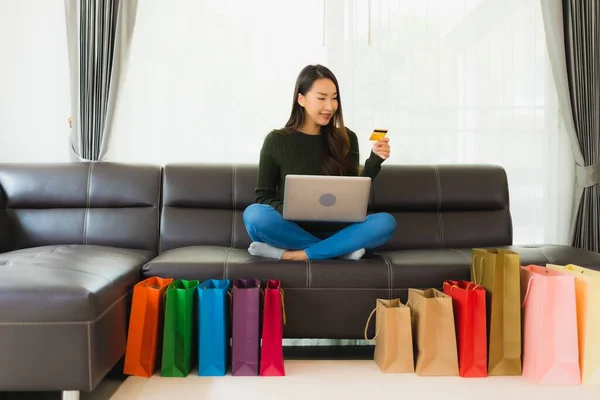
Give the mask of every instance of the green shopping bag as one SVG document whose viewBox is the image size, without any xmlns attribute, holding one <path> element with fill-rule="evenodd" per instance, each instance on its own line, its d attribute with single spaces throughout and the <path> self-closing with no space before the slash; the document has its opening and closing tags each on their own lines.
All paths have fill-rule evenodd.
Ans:
<svg viewBox="0 0 600 400">
<path fill-rule="evenodd" d="M 161 373 L 162 377 L 185 377 L 190 373 L 192 365 L 192 356 L 194 353 L 192 338 L 195 336 L 197 292 L 198 280 L 176 280 L 169 285 L 166 291 L 166 296 Z"/>
</svg>

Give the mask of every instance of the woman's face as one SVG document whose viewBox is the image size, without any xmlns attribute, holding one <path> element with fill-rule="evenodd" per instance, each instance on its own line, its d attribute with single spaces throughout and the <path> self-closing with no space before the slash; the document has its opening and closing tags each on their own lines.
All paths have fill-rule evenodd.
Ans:
<svg viewBox="0 0 600 400">
<path fill-rule="evenodd" d="M 317 126 L 326 126 L 329 122 L 338 108 L 338 104 L 336 86 L 332 80 L 326 78 L 322 78 L 315 81 L 310 90 L 304 95 L 298 94 L 298 103 L 305 109 L 306 122 L 310 123 L 311 121 Z"/>
</svg>

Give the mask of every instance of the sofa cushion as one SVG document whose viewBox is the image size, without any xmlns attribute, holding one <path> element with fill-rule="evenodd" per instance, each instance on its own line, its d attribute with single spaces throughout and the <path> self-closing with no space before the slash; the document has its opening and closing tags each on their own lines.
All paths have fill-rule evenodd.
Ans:
<svg viewBox="0 0 600 400">
<path fill-rule="evenodd" d="M 377 253 L 382 257 L 389 262 L 391 269 L 391 284 L 393 289 L 404 288 L 429 288 L 434 287 L 438 288 L 442 286 L 443 280 L 447 279 L 458 280 L 469 280 L 470 260 L 464 256 L 461 252 L 453 249 L 433 249 L 431 250 L 406 250 L 382 251 Z"/>
<path fill-rule="evenodd" d="M 256 257 L 252 256 L 245 250 L 219 246 L 188 246 L 165 251 L 142 267 L 144 277 L 157 276 L 178 279 L 196 279 L 202 281 L 208 279 L 231 279 L 253 277 L 261 280 L 272 279 L 281 279 L 287 287 L 306 287 L 307 277 L 307 262 L 287 261 L 281 261 Z M 273 270 L 279 271 L 277 278 L 273 278 Z"/>
<path fill-rule="evenodd" d="M 146 264 L 142 270 L 145 277 L 153 276 L 170 277 L 176 279 L 228 279 L 232 280 L 240 278 L 253 277 L 263 281 L 270 279 L 281 279 L 283 288 L 343 288 L 348 289 L 375 288 L 390 289 L 390 270 L 385 260 L 378 256 L 365 258 L 359 262 L 347 260 L 291 261 L 281 261 L 252 256 L 247 250 L 217 246 L 191 246 L 166 251 Z"/>
<path fill-rule="evenodd" d="M 2 275 L 0 282 L 0 322 L 70 322 L 93 321 L 99 318 L 107 309 L 127 295 L 133 285 L 139 281 L 141 266 L 151 257 L 152 251 L 122 249 L 99 246 L 77 245 L 47 246 L 26 249 L 0 254 L 0 271 Z"/>
<path fill-rule="evenodd" d="M 393 289 L 404 288 L 420 288 L 441 287 L 444 280 L 450 279 L 455 280 L 470 280 L 471 255 L 472 249 L 442 249 L 420 250 L 384 251 L 377 253 L 388 261 L 391 267 L 391 280 Z M 520 256 L 521 265 L 535 264 L 544 266 L 548 263 L 563 265 L 571 263 L 594 269 L 600 269 L 600 254 L 572 247 L 557 245 L 527 245 L 499 247 L 517 252 Z"/>
</svg>

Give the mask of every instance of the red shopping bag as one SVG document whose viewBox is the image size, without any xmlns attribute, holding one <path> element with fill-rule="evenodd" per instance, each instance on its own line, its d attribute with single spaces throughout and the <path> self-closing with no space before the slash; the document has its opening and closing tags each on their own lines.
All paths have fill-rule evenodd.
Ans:
<svg viewBox="0 0 600 400">
<path fill-rule="evenodd" d="M 285 376 L 282 344 L 283 328 L 285 321 L 284 294 L 279 280 L 268 280 L 266 286 L 265 291 L 263 319 L 262 340 L 260 367 L 260 376 Z"/>
<path fill-rule="evenodd" d="M 486 293 L 484 288 L 472 282 L 446 280 L 443 285 L 444 293 L 452 297 L 457 338 L 459 366 L 459 376 L 464 377 L 487 377 L 487 334 L 486 311 Z"/>
</svg>

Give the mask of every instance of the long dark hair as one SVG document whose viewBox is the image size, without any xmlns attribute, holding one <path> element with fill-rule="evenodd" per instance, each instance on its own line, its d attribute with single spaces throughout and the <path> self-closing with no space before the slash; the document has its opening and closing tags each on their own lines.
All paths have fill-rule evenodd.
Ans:
<svg viewBox="0 0 600 400">
<path fill-rule="evenodd" d="M 350 167 L 347 162 L 347 157 L 350 150 L 350 143 L 347 131 L 344 125 L 340 92 L 338 82 L 335 76 L 326 66 L 318 65 L 308 65 L 299 73 L 295 86 L 291 114 L 289 119 L 285 126 L 285 130 L 290 133 L 297 131 L 303 127 L 306 118 L 304 110 L 298 102 L 298 94 L 305 95 L 312 88 L 313 84 L 316 80 L 324 78 L 329 79 L 335 84 L 337 94 L 338 108 L 329 122 L 328 125 L 321 127 L 321 133 L 326 141 L 328 151 L 324 152 L 321 164 L 322 172 L 326 175 L 345 175 L 348 171 Z"/>
</svg>

